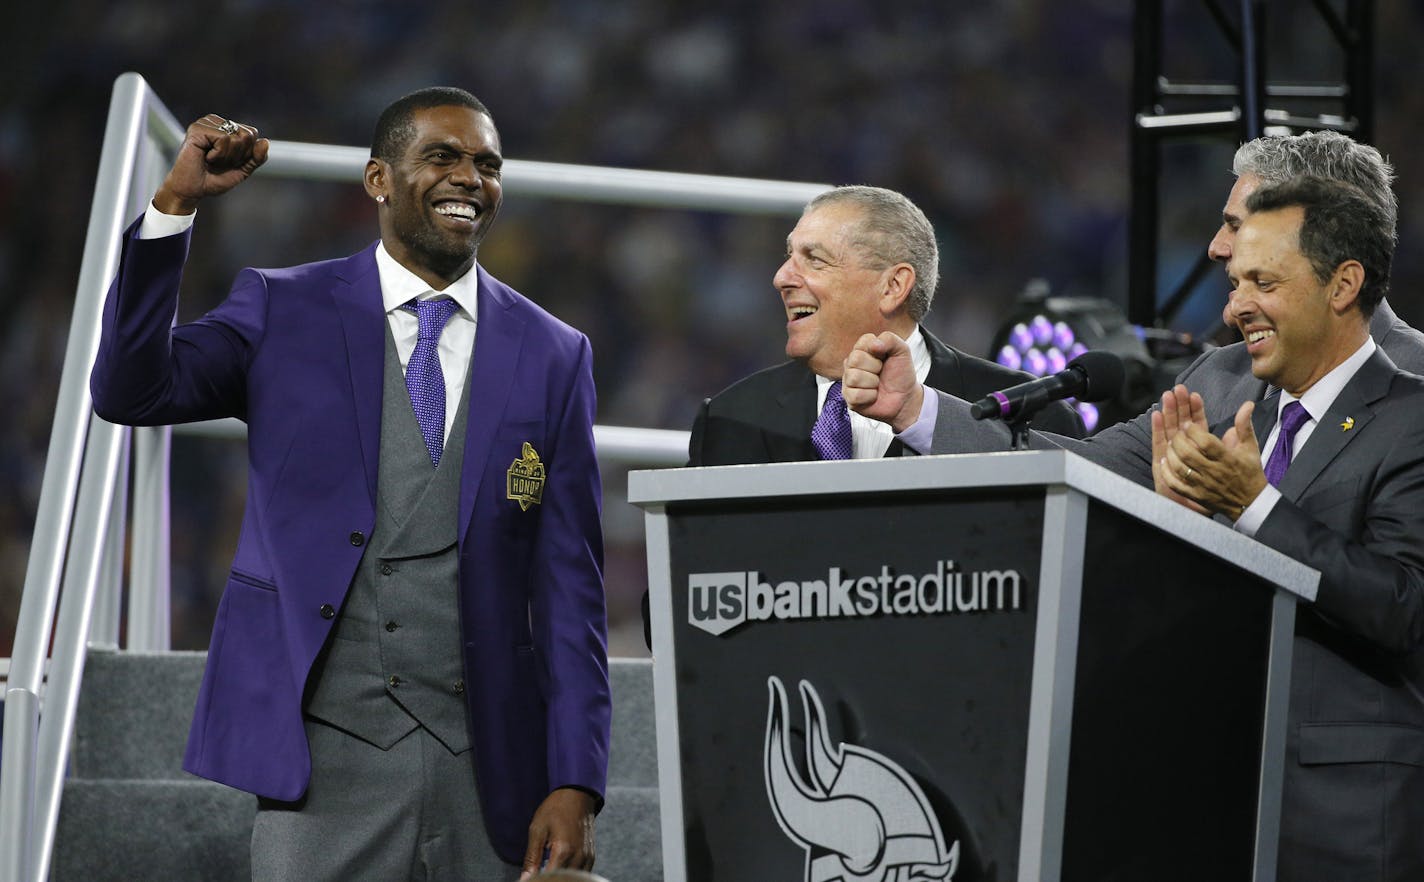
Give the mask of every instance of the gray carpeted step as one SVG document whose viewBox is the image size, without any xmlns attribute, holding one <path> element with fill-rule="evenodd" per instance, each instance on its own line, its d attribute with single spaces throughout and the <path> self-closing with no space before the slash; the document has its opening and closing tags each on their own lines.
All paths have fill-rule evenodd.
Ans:
<svg viewBox="0 0 1424 882">
<path fill-rule="evenodd" d="M 249 844 L 256 801 L 253 796 L 218 784 L 189 778 L 185 781 L 134 780 L 130 781 L 70 779 L 64 786 L 50 882 L 129 882 L 133 880 L 172 880 L 176 882 L 246 882 L 250 881 Z"/>
<path fill-rule="evenodd" d="M 205 657 L 205 653 L 141 653 L 94 651 L 87 658 L 68 780 L 63 794 L 52 876 L 54 882 L 103 882 L 107 880 L 158 879 L 194 882 L 248 879 L 248 846 L 255 803 L 253 796 L 186 775 L 180 765 Z M 657 882 L 662 878 L 651 662 L 616 658 L 609 666 L 614 708 L 607 802 L 597 824 L 598 870 L 618 882 Z"/>
<path fill-rule="evenodd" d="M 610 664 L 610 685 L 614 703 L 611 736 L 608 781 L 610 785 L 637 787 L 657 787 L 655 719 L 651 661 L 647 659 L 613 659 Z"/>
<path fill-rule="evenodd" d="M 76 722 L 71 765 L 71 777 L 95 779 L 183 779 L 181 764 L 206 654 L 199 652 L 146 653 L 91 651 L 87 657 Z"/>
<path fill-rule="evenodd" d="M 99 779 L 182 779 L 181 762 L 206 654 L 198 652 L 148 653 L 92 651 L 88 657 L 76 725 L 71 772 L 73 777 Z M 612 659 L 609 666 L 614 709 L 609 775 L 609 785 L 656 787 L 657 781 L 655 731 L 651 661 L 644 659 Z"/>
<path fill-rule="evenodd" d="M 596 822 L 596 854 L 595 871 L 614 882 L 661 882 L 663 877 L 658 793 L 652 787 L 610 787 L 606 797 L 606 803 Z"/>
<path fill-rule="evenodd" d="M 249 845 L 255 801 L 250 795 L 207 781 L 151 781 L 71 780 L 65 786 L 51 876 L 51 882 L 128 882 L 132 880 L 173 880 L 177 882 L 246 882 L 249 878 Z M 596 870 L 616 882 L 660 882 L 662 875 L 657 793 L 651 788 L 611 787 L 596 827 Z"/>
</svg>

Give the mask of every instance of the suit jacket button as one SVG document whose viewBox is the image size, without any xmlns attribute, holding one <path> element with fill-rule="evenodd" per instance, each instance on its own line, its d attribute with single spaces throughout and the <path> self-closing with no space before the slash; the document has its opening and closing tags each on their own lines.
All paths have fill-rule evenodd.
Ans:
<svg viewBox="0 0 1424 882">
<path fill-rule="evenodd" d="M 388 621 L 385 625 L 385 629 L 389 632 L 393 632 L 397 630 L 399 626 L 395 621 Z"/>
<path fill-rule="evenodd" d="M 391 675 L 388 679 L 389 686 L 393 688 L 398 687 L 401 683 L 401 678 L 396 675 Z"/>
<path fill-rule="evenodd" d="M 322 604 L 319 610 L 320 615 L 325 619 L 329 620 L 334 618 L 336 614 L 335 608 L 330 604 Z"/>
<path fill-rule="evenodd" d="M 383 564 L 380 569 L 381 575 L 387 576 L 391 575 L 394 569 L 388 564 Z"/>
<path fill-rule="evenodd" d="M 465 686 L 463 680 L 461 679 L 455 681 L 452 688 L 453 692 L 458 695 L 463 694 L 465 690 Z"/>
<path fill-rule="evenodd" d="M 361 531 L 354 531 L 350 533 L 349 540 L 352 545 L 358 547 L 363 545 L 366 537 Z"/>
</svg>

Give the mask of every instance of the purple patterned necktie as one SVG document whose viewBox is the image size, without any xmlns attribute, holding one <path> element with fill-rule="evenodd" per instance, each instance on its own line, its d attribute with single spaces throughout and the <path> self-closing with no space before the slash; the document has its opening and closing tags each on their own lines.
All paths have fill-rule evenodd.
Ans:
<svg viewBox="0 0 1424 882">
<path fill-rule="evenodd" d="M 853 458 L 852 433 L 847 406 L 841 394 L 841 383 L 837 381 L 830 385 L 822 410 L 811 432 L 811 439 L 822 460 L 836 460 Z"/>
<path fill-rule="evenodd" d="M 402 308 L 416 313 L 418 320 L 418 335 L 416 344 L 408 363 L 405 378 L 414 411 L 433 464 L 438 467 L 442 454 L 445 435 L 446 383 L 438 352 L 438 341 L 444 326 L 459 306 L 452 298 L 416 300 L 403 304 Z"/>
<path fill-rule="evenodd" d="M 1291 462 L 1294 440 L 1298 430 L 1311 417 L 1299 401 L 1292 401 L 1283 408 L 1277 440 L 1265 468 L 1265 475 L 1269 485 L 1278 486 Z"/>
</svg>

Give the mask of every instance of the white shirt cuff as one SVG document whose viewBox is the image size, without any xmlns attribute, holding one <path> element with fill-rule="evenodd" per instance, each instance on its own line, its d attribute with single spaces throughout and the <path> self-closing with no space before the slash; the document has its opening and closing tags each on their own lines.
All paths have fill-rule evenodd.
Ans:
<svg viewBox="0 0 1424 882">
<path fill-rule="evenodd" d="M 169 215 L 158 210 L 150 200 L 138 231 L 138 239 L 152 239 L 161 238 L 182 233 L 188 230 L 193 225 L 196 213 L 185 215 Z"/>
<path fill-rule="evenodd" d="M 916 421 L 896 436 L 904 445 L 919 454 L 927 454 L 931 451 L 934 433 L 937 424 L 938 394 L 928 386 L 922 386 L 923 396 L 921 411 Z"/>
<path fill-rule="evenodd" d="M 1236 531 L 1253 538 L 1281 497 L 1280 491 L 1275 487 L 1268 484 L 1245 510 L 1235 523 L 1233 527 Z"/>
</svg>

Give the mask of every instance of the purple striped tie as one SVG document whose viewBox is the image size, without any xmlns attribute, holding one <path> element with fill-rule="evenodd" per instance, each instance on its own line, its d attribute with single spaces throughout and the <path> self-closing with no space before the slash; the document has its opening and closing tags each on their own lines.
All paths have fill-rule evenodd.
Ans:
<svg viewBox="0 0 1424 882">
<path fill-rule="evenodd" d="M 822 460 L 839 460 L 852 458 L 853 451 L 851 426 L 847 406 L 842 396 L 840 381 L 831 383 L 819 417 L 812 430 L 811 438 Z"/>
<path fill-rule="evenodd" d="M 444 326 L 459 306 L 452 298 L 416 300 L 403 304 L 403 308 L 416 313 L 418 320 L 418 338 L 407 366 L 405 378 L 413 409 L 433 464 L 438 467 L 442 454 L 445 435 L 446 384 L 438 352 L 438 341 Z"/>
<path fill-rule="evenodd" d="M 1265 468 L 1265 476 L 1270 485 L 1277 486 L 1291 463 L 1295 436 L 1302 425 L 1310 419 L 1310 415 L 1299 401 L 1292 401 L 1283 408 L 1278 436 Z"/>
</svg>

